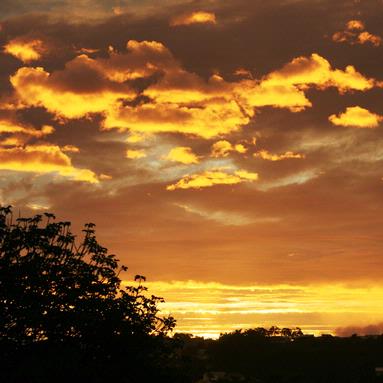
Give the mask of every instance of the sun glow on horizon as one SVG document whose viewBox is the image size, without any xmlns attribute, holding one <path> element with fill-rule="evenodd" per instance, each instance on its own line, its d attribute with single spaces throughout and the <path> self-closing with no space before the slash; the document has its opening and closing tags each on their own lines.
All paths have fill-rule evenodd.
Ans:
<svg viewBox="0 0 383 383">
<path fill-rule="evenodd" d="M 165 297 L 165 303 L 160 305 L 162 313 L 170 314 L 177 319 L 176 332 L 183 332 L 210 338 L 218 338 L 219 334 L 236 330 L 260 327 L 268 328 L 274 325 L 281 327 L 300 327 L 305 333 L 317 335 L 328 334 L 336 334 L 338 329 L 358 325 L 368 325 L 379 322 L 383 314 L 383 286 L 379 285 L 326 284 L 295 285 L 287 284 L 265 285 L 233 285 L 213 282 L 190 281 L 174 281 L 168 282 L 162 281 L 146 282 L 150 293 Z M 124 284 L 129 285 L 126 280 Z"/>
</svg>

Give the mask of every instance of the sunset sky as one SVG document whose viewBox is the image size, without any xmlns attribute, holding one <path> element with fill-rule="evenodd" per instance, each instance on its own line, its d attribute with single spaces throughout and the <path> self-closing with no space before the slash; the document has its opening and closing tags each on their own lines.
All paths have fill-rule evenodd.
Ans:
<svg viewBox="0 0 383 383">
<path fill-rule="evenodd" d="M 23 216 L 47 211 L 55 213 L 59 219 L 71 221 L 77 233 L 85 222 L 96 222 L 99 241 L 130 268 L 123 278 L 129 284 L 136 273 L 146 275 L 150 291 L 167 299 L 163 309 L 178 318 L 177 330 L 213 337 L 226 330 L 263 326 L 299 326 L 308 333 L 383 332 L 383 0 L 55 0 L 0 0 L 0 204 L 12 204 Z"/>
</svg>

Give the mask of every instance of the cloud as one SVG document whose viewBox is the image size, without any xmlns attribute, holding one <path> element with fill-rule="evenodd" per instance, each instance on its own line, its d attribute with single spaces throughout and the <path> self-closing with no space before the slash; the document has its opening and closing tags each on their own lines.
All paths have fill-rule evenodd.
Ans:
<svg viewBox="0 0 383 383">
<path fill-rule="evenodd" d="M 228 173 L 222 170 L 212 170 L 210 171 L 205 171 L 201 173 L 191 175 L 187 175 L 177 182 L 177 183 L 167 186 L 166 190 L 172 191 L 178 189 L 198 189 L 202 188 L 211 187 L 215 185 L 230 185 L 239 184 L 239 183 L 256 181 L 258 178 L 258 174 L 245 171 L 246 170 L 238 170 L 233 173 Z"/>
<path fill-rule="evenodd" d="M 353 90 L 365 91 L 371 89 L 374 85 L 374 80 L 367 78 L 357 71 L 353 66 L 349 65 L 343 70 L 332 68 L 328 60 L 313 52 L 312 56 L 306 57 L 301 56 L 294 59 L 279 70 L 273 72 L 267 76 L 262 83 L 263 87 L 274 86 L 296 86 L 300 89 L 305 89 L 309 86 L 313 86 L 322 89 L 333 87 L 337 88 L 342 93 Z"/>
<path fill-rule="evenodd" d="M 4 52 L 13 56 L 20 60 L 24 63 L 29 63 L 40 59 L 45 50 L 44 46 L 42 41 L 38 39 L 34 39 L 30 40 L 22 38 L 17 38 L 8 42 L 4 47 Z"/>
<path fill-rule="evenodd" d="M 380 36 L 374 35 L 366 31 L 364 31 L 358 35 L 358 40 L 360 44 L 364 44 L 368 42 L 375 46 L 380 46 L 382 42 L 382 38 Z"/>
<path fill-rule="evenodd" d="M 11 170 L 21 172 L 31 172 L 43 174 L 48 173 L 57 173 L 63 176 L 79 181 L 83 181 L 91 183 L 97 183 L 98 181 L 96 175 L 90 170 L 77 168 L 72 165 L 71 160 L 62 150 L 58 145 L 42 144 L 38 145 L 31 145 L 22 147 L 0 148 L 0 170 Z"/>
<path fill-rule="evenodd" d="M 74 119 L 88 116 L 93 113 L 99 113 L 105 117 L 103 124 L 103 129 L 127 129 L 134 133 L 178 132 L 202 136 L 207 138 L 237 130 L 250 121 L 250 117 L 244 114 L 242 109 L 229 89 L 229 85 L 217 76 L 213 76 L 207 84 L 198 76 L 183 70 L 162 43 L 129 41 L 127 45 L 128 51 L 125 55 L 113 52 L 108 59 L 93 59 L 85 55 L 80 55 L 66 64 L 63 70 L 50 73 L 40 67 L 34 68 L 27 67 L 21 68 L 11 77 L 11 82 L 16 91 L 19 101 L 19 107 L 44 107 L 58 118 Z M 149 85 L 142 95 L 142 102 L 131 104 L 140 93 L 126 82 L 141 78 L 149 79 L 156 74 L 162 76 L 163 80 L 156 82 L 153 86 Z"/>
<path fill-rule="evenodd" d="M 254 108 L 269 106 L 277 108 L 286 108 L 293 112 L 298 112 L 312 106 L 312 104 L 307 98 L 303 90 L 291 84 L 284 84 L 281 82 L 278 84 L 269 83 L 267 79 L 263 81 L 251 80 L 243 80 L 234 85 L 234 91 L 238 99 L 241 103 L 242 108 L 245 110 L 249 117 L 252 117 L 254 113 Z"/>
<path fill-rule="evenodd" d="M 351 20 L 347 22 L 347 29 L 350 30 L 364 30 L 365 28 L 365 27 L 364 23 L 360 20 Z"/>
<path fill-rule="evenodd" d="M 221 140 L 216 142 L 212 145 L 211 156 L 217 158 L 222 157 L 226 157 L 232 152 L 237 152 L 243 154 L 247 152 L 247 148 L 242 144 L 238 144 L 234 145 L 229 142 L 229 141 L 225 140 Z"/>
<path fill-rule="evenodd" d="M 314 52 L 311 56 L 307 57 L 302 56 L 295 58 L 280 69 L 270 73 L 259 80 L 248 79 L 237 82 L 233 86 L 236 97 L 241 103 L 242 108 L 251 115 L 255 112 L 253 108 L 259 107 L 270 106 L 277 108 L 286 108 L 293 112 L 298 112 L 312 106 L 311 102 L 306 96 L 305 91 L 312 87 L 322 90 L 332 87 L 337 88 L 340 93 L 356 90 L 361 91 L 365 91 L 373 88 L 376 84 L 375 80 L 367 78 L 360 73 L 351 65 L 347 66 L 345 70 L 333 69 L 329 61 Z"/>
<path fill-rule="evenodd" d="M 96 113 L 102 116 L 101 127 L 105 130 L 117 129 L 121 131 L 128 130 L 134 135 L 168 132 L 188 134 L 208 139 L 229 134 L 239 130 L 253 119 L 257 108 L 268 106 L 279 108 L 286 108 L 296 113 L 312 105 L 304 93 L 311 87 L 322 89 L 335 86 L 341 93 L 351 90 L 366 91 L 375 85 L 375 80 L 366 78 L 352 66 L 347 66 L 345 70 L 333 69 L 328 61 L 317 54 L 313 54 L 309 57 L 299 57 L 277 70 L 259 79 L 240 79 L 231 83 L 218 75 L 212 75 L 206 80 L 200 76 L 184 69 L 167 48 L 161 43 L 153 41 L 141 41 L 132 40 L 127 43 L 127 51 L 121 53 L 111 50 L 108 57 L 91 58 L 83 54 L 66 63 L 64 69 L 50 73 L 40 67 L 35 68 L 27 67 L 20 68 L 10 79 L 18 98 L 18 108 L 43 107 L 60 119 L 72 119 L 86 117 Z M 237 145 L 234 150 L 244 153 L 244 148 Z M 141 88 L 134 85 L 136 81 L 142 82 Z"/>
<path fill-rule="evenodd" d="M 240 127 L 250 122 L 250 118 L 244 115 L 241 109 L 235 101 L 227 101 L 223 99 L 219 99 L 200 105 L 184 105 L 176 103 L 152 103 L 144 104 L 138 107 L 126 106 L 120 105 L 108 112 L 103 123 L 103 129 L 127 129 L 134 132 L 147 133 L 174 132 L 199 136 L 205 138 L 210 138 L 226 134 L 240 129 Z"/>
<path fill-rule="evenodd" d="M 54 127 L 47 125 L 42 126 L 41 129 L 37 129 L 17 123 L 4 119 L 0 119 L 0 134 L 24 135 L 39 138 L 41 138 L 54 132 Z"/>
<path fill-rule="evenodd" d="M 25 67 L 21 68 L 12 76 L 10 80 L 17 93 L 21 104 L 27 107 L 44 107 L 50 112 L 59 118 L 79 118 L 84 117 L 92 113 L 103 113 L 114 105 L 119 100 L 133 98 L 134 94 L 132 90 L 125 86 L 116 87 L 106 79 L 102 73 L 91 69 L 87 64 L 94 61 L 83 55 L 78 57 L 67 65 L 65 70 L 50 74 L 40 67 L 34 68 Z"/>
<path fill-rule="evenodd" d="M 356 334 L 360 336 L 371 335 L 379 335 L 383 334 L 383 321 L 382 323 L 372 324 L 364 326 L 356 326 L 340 327 L 335 330 L 336 335 L 342 337 L 348 337 L 354 335 L 352 334 Z"/>
<path fill-rule="evenodd" d="M 332 114 L 334 115 L 329 116 L 329 121 L 336 125 L 341 126 L 363 128 L 374 128 L 378 127 L 380 122 L 383 120 L 383 116 L 374 113 L 364 108 L 357 106 L 347 107 L 345 112 L 341 113 L 338 115 Z"/>
<path fill-rule="evenodd" d="M 76 146 L 72 145 L 66 145 L 60 149 L 64 152 L 79 153 L 80 153 L 80 149 Z"/>
<path fill-rule="evenodd" d="M 305 154 L 295 153 L 291 151 L 288 151 L 282 154 L 273 154 L 266 150 L 261 150 L 253 154 L 254 157 L 259 158 L 266 160 L 273 161 L 279 161 L 287 159 L 301 159 L 305 158 Z"/>
<path fill-rule="evenodd" d="M 369 32 L 365 30 L 365 26 L 363 22 L 359 20 L 350 20 L 346 25 L 346 30 L 337 32 L 332 35 L 332 39 L 334 42 L 341 43 L 345 42 L 352 45 L 357 44 L 361 44 L 370 43 L 375 46 L 380 46 L 382 42 L 382 38 Z"/>
<path fill-rule="evenodd" d="M 175 17 L 171 19 L 170 24 L 170 26 L 174 27 L 175 26 L 185 26 L 193 24 L 216 24 L 216 18 L 215 14 L 211 12 L 198 11 L 194 12 L 180 15 Z"/>
<path fill-rule="evenodd" d="M 175 203 L 176 206 L 182 209 L 186 212 L 190 214 L 196 215 L 210 221 L 213 221 L 226 226 L 241 226 L 250 224 L 255 222 L 257 219 L 247 217 L 246 215 L 228 211 L 213 210 L 204 209 L 191 205 Z M 267 218 L 264 220 L 269 222 L 273 218 Z"/>
<path fill-rule="evenodd" d="M 169 153 L 163 158 L 165 159 L 174 162 L 178 162 L 184 164 L 195 164 L 199 163 L 199 159 L 197 155 L 193 153 L 192 149 L 189 147 L 176 147 L 172 149 L 171 149 Z"/>
<path fill-rule="evenodd" d="M 126 152 L 126 158 L 131 159 L 138 159 L 146 157 L 146 154 L 144 150 L 136 150 L 128 149 Z"/>
</svg>

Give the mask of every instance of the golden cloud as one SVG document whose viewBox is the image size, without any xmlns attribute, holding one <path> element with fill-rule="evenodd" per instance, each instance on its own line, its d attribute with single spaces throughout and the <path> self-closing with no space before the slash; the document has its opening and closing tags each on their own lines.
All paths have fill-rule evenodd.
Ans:
<svg viewBox="0 0 383 383">
<path fill-rule="evenodd" d="M 254 157 L 259 158 L 266 160 L 273 161 L 279 161 L 289 159 L 303 159 L 305 158 L 305 154 L 295 153 L 291 151 L 288 151 L 282 154 L 273 154 L 266 150 L 261 150 L 253 154 Z"/>
<path fill-rule="evenodd" d="M 228 173 L 222 170 L 214 170 L 210 171 L 205 171 L 199 174 L 187 175 L 180 180 L 176 183 L 171 185 L 168 185 L 166 189 L 170 191 L 173 191 L 177 189 L 198 189 L 202 188 L 211 187 L 215 185 L 230 185 L 239 184 L 239 183 L 256 181 L 258 178 L 258 174 L 245 171 L 246 170 L 238 170 L 233 173 Z"/>
<path fill-rule="evenodd" d="M 146 154 L 144 150 L 134 150 L 130 149 L 126 151 L 126 158 L 131 159 L 138 159 L 146 157 Z"/>
<path fill-rule="evenodd" d="M 244 80 L 234 85 L 234 92 L 236 99 L 240 102 L 243 109 L 249 117 L 253 117 L 254 113 L 254 108 L 269 106 L 277 108 L 286 108 L 293 112 L 297 112 L 303 110 L 307 107 L 311 107 L 312 105 L 310 101 L 309 101 L 302 90 L 293 85 L 273 84 L 263 81 L 260 82 L 256 80 Z"/>
<path fill-rule="evenodd" d="M 3 119 L 2 121 L 0 118 L 0 134 L 6 133 L 7 134 L 20 134 L 40 138 L 53 133 L 55 129 L 51 126 L 45 125 L 40 129 L 35 129 L 31 127 L 21 125 L 20 123 L 16 123 Z"/>
<path fill-rule="evenodd" d="M 247 148 L 242 144 L 238 144 L 234 145 L 229 142 L 230 141 L 224 140 L 220 140 L 213 144 L 212 147 L 211 156 L 217 158 L 222 157 L 226 157 L 232 152 L 237 152 L 243 154 L 247 152 Z"/>
<path fill-rule="evenodd" d="M 84 71 L 85 78 L 81 81 L 89 80 L 92 85 L 96 81 L 96 83 L 99 88 L 86 90 L 76 89 L 75 80 L 84 73 L 81 71 L 76 72 L 75 68 L 79 62 L 83 63 L 92 60 L 83 55 L 75 59 L 67 68 L 66 72 L 57 72 L 56 75 L 51 75 L 42 68 L 31 68 L 27 67 L 21 68 L 12 76 L 10 80 L 17 93 L 21 103 L 28 107 L 32 106 L 39 107 L 44 107 L 59 118 L 80 118 L 88 115 L 92 113 L 102 113 L 111 108 L 118 100 L 123 99 L 133 98 L 134 94 L 127 86 L 122 86 L 118 89 L 111 87 L 113 86 L 102 88 L 100 82 L 102 83 L 102 75 L 98 73 Z M 71 77 L 71 82 L 66 81 Z M 72 84 L 73 88 L 69 88 Z"/>
<path fill-rule="evenodd" d="M 60 149 L 64 152 L 79 153 L 80 153 L 80 149 L 76 146 L 72 145 L 66 145 Z"/>
<path fill-rule="evenodd" d="M 214 13 L 201 11 L 191 12 L 193 13 L 184 14 L 180 15 L 173 18 L 170 22 L 170 26 L 184 26 L 194 24 L 216 24 L 216 17 Z"/>
<path fill-rule="evenodd" d="M 128 129 L 133 132 L 145 133 L 176 132 L 187 134 L 191 134 L 206 138 L 211 138 L 222 134 L 226 134 L 239 129 L 250 121 L 249 117 L 244 115 L 239 105 L 234 101 L 226 102 L 222 98 L 199 105 L 190 105 L 190 106 L 168 103 L 163 104 L 159 103 L 152 103 L 144 104 L 139 107 L 135 107 L 118 105 L 114 110 L 109 110 L 103 123 L 103 129 Z"/>
<path fill-rule="evenodd" d="M 179 67 L 179 63 L 174 58 L 172 54 L 162 43 L 154 41 L 143 41 L 129 40 L 126 46 L 127 52 L 123 53 L 119 53 L 111 49 L 108 58 L 100 58 L 89 62 L 92 67 L 106 76 L 110 80 L 114 82 L 121 83 L 126 81 L 144 77 L 148 77 L 156 73 L 170 72 Z"/>
<path fill-rule="evenodd" d="M 42 144 L 40 145 L 33 145 L 22 147 L 4 148 L 0 148 L 0 169 L 26 172 L 45 173 L 57 173 L 62 176 L 71 178 L 77 181 L 83 181 L 91 183 L 97 183 L 98 181 L 97 177 L 91 170 L 85 169 L 79 169 L 72 166 L 71 159 L 63 152 L 59 146 L 47 144 Z"/>
<path fill-rule="evenodd" d="M 193 152 L 191 148 L 189 147 L 176 147 L 172 149 L 171 149 L 169 153 L 163 158 L 170 161 L 177 162 L 184 164 L 194 164 L 199 163 L 199 157 L 195 154 Z"/>
<path fill-rule="evenodd" d="M 338 115 L 332 114 L 334 115 L 329 116 L 329 120 L 335 125 L 342 126 L 348 126 L 360 128 L 376 128 L 383 119 L 383 116 L 374 113 L 364 108 L 357 106 L 346 108 L 346 111 Z"/>
<path fill-rule="evenodd" d="M 351 20 L 347 22 L 347 29 L 350 30 L 364 30 L 365 26 L 363 22 L 360 20 Z"/>
<path fill-rule="evenodd" d="M 132 40 L 127 43 L 127 53 L 118 53 L 111 49 L 108 58 L 91 58 L 85 55 L 81 55 L 68 62 L 63 70 L 49 73 L 42 68 L 21 67 L 11 78 L 18 100 L 19 107 L 44 107 L 58 118 L 71 119 L 85 117 L 97 112 L 103 116 L 102 129 L 129 130 L 133 137 L 162 132 L 174 132 L 194 135 L 208 139 L 229 134 L 249 123 L 255 114 L 255 108 L 269 106 L 289 109 L 295 113 L 311 106 L 304 92 L 310 87 L 324 89 L 328 87 L 336 87 L 341 93 L 351 90 L 365 91 L 376 85 L 374 80 L 366 78 L 351 66 L 347 66 L 345 70 L 333 69 L 328 61 L 317 54 L 306 57 L 298 57 L 280 69 L 271 73 L 260 80 L 245 78 L 238 81 L 228 82 L 218 75 L 211 76 L 207 81 L 193 73 L 186 71 L 163 44 L 153 41 L 139 42 Z M 129 85 L 130 81 L 138 78 L 147 79 L 148 86 L 140 92 Z M 243 153 L 246 148 L 237 146 L 234 150 Z"/>
<path fill-rule="evenodd" d="M 374 35 L 366 31 L 364 31 L 358 35 L 358 40 L 360 44 L 363 44 L 368 42 L 375 46 L 380 46 L 382 42 L 382 38 L 380 36 Z"/>
<path fill-rule="evenodd" d="M 333 34 L 332 39 L 335 42 L 346 42 L 352 45 L 357 44 L 361 44 L 370 43 L 375 46 L 379 46 L 382 42 L 382 38 L 369 32 L 365 30 L 365 26 L 363 22 L 359 20 L 350 20 L 346 26 L 346 30 L 337 32 Z"/>
<path fill-rule="evenodd" d="M 315 53 L 308 57 L 299 57 L 294 59 L 280 70 L 273 72 L 266 77 L 262 83 L 263 87 L 274 86 L 296 86 L 300 89 L 304 89 L 310 86 L 314 86 L 320 89 L 325 89 L 331 87 L 335 87 L 342 93 L 351 90 L 365 91 L 372 88 L 375 84 L 374 80 L 366 78 L 351 65 L 347 66 L 344 70 L 336 69 L 332 69 L 330 63 L 325 58 Z"/>
<path fill-rule="evenodd" d="M 4 47 L 4 52 L 13 56 L 20 60 L 24 63 L 29 63 L 36 60 L 40 59 L 45 49 L 41 40 L 37 39 L 30 40 L 26 40 L 22 38 L 17 38 L 10 41 Z"/>
</svg>

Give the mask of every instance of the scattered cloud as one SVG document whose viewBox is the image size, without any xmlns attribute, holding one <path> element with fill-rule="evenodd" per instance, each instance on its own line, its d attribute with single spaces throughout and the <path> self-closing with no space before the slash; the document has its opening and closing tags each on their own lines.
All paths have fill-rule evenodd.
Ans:
<svg viewBox="0 0 383 383">
<path fill-rule="evenodd" d="M 365 30 L 365 26 L 363 22 L 359 20 L 350 20 L 346 25 L 346 30 L 337 32 L 332 35 L 332 40 L 335 42 L 340 43 L 344 42 L 348 43 L 352 45 L 357 44 L 362 44 L 369 43 L 375 46 L 380 46 L 382 42 L 382 38 L 369 32 Z"/>
<path fill-rule="evenodd" d="M 299 89 L 307 89 L 308 86 L 313 86 L 320 89 L 324 89 L 332 87 L 337 88 L 339 92 L 344 93 L 351 90 L 365 91 L 371 89 L 375 84 L 373 79 L 367 78 L 357 71 L 352 65 L 348 65 L 344 70 L 332 68 L 328 60 L 315 53 L 308 57 L 297 57 L 287 64 L 281 69 L 271 73 L 266 77 L 262 83 L 264 87 L 276 86 L 285 87 L 295 86 Z"/>
<path fill-rule="evenodd" d="M 379 126 L 379 123 L 383 120 L 383 116 L 374 113 L 364 108 L 356 106 L 346 108 L 346 111 L 338 115 L 334 114 L 329 117 L 329 121 L 335 125 L 341 126 L 363 128 L 375 128 Z"/>
<path fill-rule="evenodd" d="M 199 157 L 195 154 L 193 152 L 191 148 L 189 147 L 176 147 L 172 149 L 171 148 L 170 152 L 163 158 L 169 161 L 182 163 L 183 164 L 195 164 L 199 163 Z"/>
<path fill-rule="evenodd" d="M 191 175 L 187 175 L 177 182 L 177 183 L 167 186 L 167 190 L 172 191 L 178 189 L 198 189 L 202 188 L 211 187 L 215 185 L 230 185 L 239 184 L 239 183 L 256 181 L 258 178 L 258 174 L 249 172 L 244 170 L 238 170 L 233 173 L 229 173 L 225 171 L 221 170 L 213 170 L 209 171 L 205 171 L 201 173 Z"/>
<path fill-rule="evenodd" d="M 197 11 L 196 12 L 188 13 L 176 16 L 177 17 L 172 18 L 170 22 L 170 26 L 174 27 L 177 26 L 185 26 L 193 24 L 215 24 L 217 23 L 215 14 L 211 12 Z"/>
<path fill-rule="evenodd" d="M 365 28 L 365 27 L 364 23 L 360 20 L 351 20 L 347 22 L 347 29 L 350 30 L 364 30 Z"/>
<path fill-rule="evenodd" d="M 47 125 L 42 126 L 41 129 L 36 129 L 32 127 L 23 125 L 19 123 L 16 123 L 10 120 L 0 119 L 0 134 L 18 134 L 35 137 L 37 138 L 41 138 L 54 132 L 54 127 Z"/>
<path fill-rule="evenodd" d="M 212 145 L 211 152 L 211 156 L 217 158 L 222 157 L 226 157 L 232 152 L 237 152 L 242 154 L 246 153 L 248 149 L 242 144 L 238 144 L 232 145 L 229 141 L 225 140 L 221 140 L 216 142 Z"/>
<path fill-rule="evenodd" d="M 227 211 L 221 211 L 213 210 L 215 211 L 200 208 L 191 205 L 183 204 L 176 203 L 175 205 L 184 210 L 185 212 L 196 215 L 203 218 L 207 220 L 214 221 L 220 224 L 227 226 L 240 226 L 247 225 L 252 223 L 257 220 L 247 216 L 243 214 Z M 270 222 L 270 218 L 265 218 L 264 221 L 266 222 Z"/>
<path fill-rule="evenodd" d="M 11 170 L 21 172 L 31 172 L 43 174 L 48 173 L 58 173 L 59 175 L 73 179 L 77 181 L 83 181 L 91 183 L 97 183 L 98 180 L 95 174 L 90 170 L 77 168 L 72 165 L 71 160 L 62 150 L 58 145 L 42 144 L 40 145 L 29 145 L 22 147 L 0 148 L 0 170 Z"/>
<path fill-rule="evenodd" d="M 38 39 L 34 39 L 30 40 L 23 38 L 17 38 L 8 42 L 4 47 L 4 52 L 13 56 L 22 61 L 22 62 L 27 64 L 40 59 L 45 50 L 44 46 L 42 41 Z"/>
<path fill-rule="evenodd" d="M 289 159 L 302 159 L 306 158 L 304 154 L 296 153 L 289 151 L 286 152 L 281 154 L 273 154 L 266 150 L 261 150 L 253 154 L 254 157 L 259 158 L 266 160 L 273 161 L 279 161 Z"/>
<path fill-rule="evenodd" d="M 19 69 L 11 78 L 11 82 L 15 89 L 19 98 L 20 104 L 26 107 L 44 107 L 58 118 L 79 118 L 84 117 L 92 113 L 102 113 L 109 109 L 122 98 L 127 99 L 130 95 L 133 99 L 133 92 L 126 86 L 121 86 L 118 90 L 99 72 L 92 70 L 87 66 L 87 62 L 92 60 L 83 55 L 78 57 L 68 65 L 65 70 L 51 74 L 47 72 L 41 67 L 34 68 L 24 67 Z M 80 89 L 82 84 L 85 89 Z"/>
<path fill-rule="evenodd" d="M 227 284 L 218 291 L 209 284 L 192 303 L 190 291 L 173 306 L 182 329 L 220 333 L 236 326 L 269 323 L 313 326 L 316 330 L 358 324 L 382 322 L 381 290 L 373 296 L 353 291 L 337 321 L 327 313 L 344 301 L 344 290 L 334 297 L 334 287 L 318 298 L 305 290 L 302 305 L 294 289 L 291 300 L 285 299 L 288 292 L 271 296 L 269 305 L 257 293 L 255 283 L 318 283 L 361 280 L 361 286 L 380 278 L 382 239 L 379 229 L 382 225 L 382 129 L 332 128 L 327 116 L 343 119 L 347 106 L 362 105 L 376 116 L 369 121 L 382 127 L 379 104 L 382 83 L 378 44 L 382 35 L 377 25 L 378 5 L 362 1 L 356 4 L 365 24 L 356 19 L 343 28 L 345 0 L 309 1 L 210 1 L 199 8 L 197 2 L 165 0 L 160 8 L 151 1 L 123 1 L 113 4 L 106 0 L 58 1 L 53 5 L 44 0 L 25 2 L 5 0 L 0 1 L 2 47 L 0 85 L 0 202 L 42 210 L 48 205 L 57 215 L 74 222 L 96 222 L 108 248 L 138 273 L 163 280 L 196 278 L 252 286 L 253 290 L 225 296 Z M 170 18 L 203 9 L 216 13 L 216 23 L 169 27 Z M 40 38 L 43 50 L 38 45 L 32 46 L 37 62 L 24 55 L 24 63 L 2 48 L 14 42 L 26 43 Z M 339 45 L 322 39 L 325 33 L 345 32 Z M 164 157 L 177 148 L 186 148 L 169 156 L 184 162 L 164 162 Z M 72 179 L 100 181 L 96 187 Z M 375 316 L 366 313 L 365 298 L 370 299 L 369 310 L 375 310 Z M 360 315 L 349 319 L 351 304 Z M 178 285 L 173 294 L 181 294 Z"/>
<path fill-rule="evenodd" d="M 165 132 L 183 133 L 202 137 L 207 139 L 228 134 L 239 130 L 253 119 L 257 108 L 268 106 L 291 109 L 295 113 L 313 105 L 304 92 L 311 87 L 322 89 L 334 86 L 342 93 L 352 90 L 366 91 L 375 85 L 375 80 L 366 78 L 352 66 L 347 66 L 345 70 L 333 69 L 328 61 L 317 54 L 306 57 L 295 58 L 289 63 L 259 80 L 251 79 L 240 79 L 235 82 L 229 82 L 219 75 L 213 75 L 207 81 L 196 74 L 185 70 L 168 49 L 161 43 L 153 41 L 139 41 L 132 40 L 127 43 L 127 52 L 117 52 L 110 50 L 108 58 L 91 58 L 83 54 L 66 63 L 65 68 L 51 73 L 40 67 L 22 67 L 10 78 L 18 99 L 18 108 L 44 107 L 58 119 L 73 119 L 91 116 L 96 113 L 103 117 L 102 128 L 106 130 L 114 129 L 127 130 L 134 136 Z M 143 91 L 138 91 L 131 82 L 140 79 L 148 82 Z M 245 151 L 244 147 L 238 145 L 233 149 L 238 152 Z"/>
<path fill-rule="evenodd" d="M 382 42 L 382 38 L 380 36 L 374 35 L 366 31 L 364 31 L 358 35 L 358 40 L 360 44 L 370 43 L 375 46 L 380 46 Z"/>
<path fill-rule="evenodd" d="M 80 149 L 76 146 L 72 145 L 66 145 L 60 149 L 64 152 L 76 153 L 80 153 Z"/>
<path fill-rule="evenodd" d="M 144 150 L 140 149 L 128 149 L 126 152 L 126 158 L 131 159 L 138 159 L 146 157 L 146 154 Z"/>
</svg>

